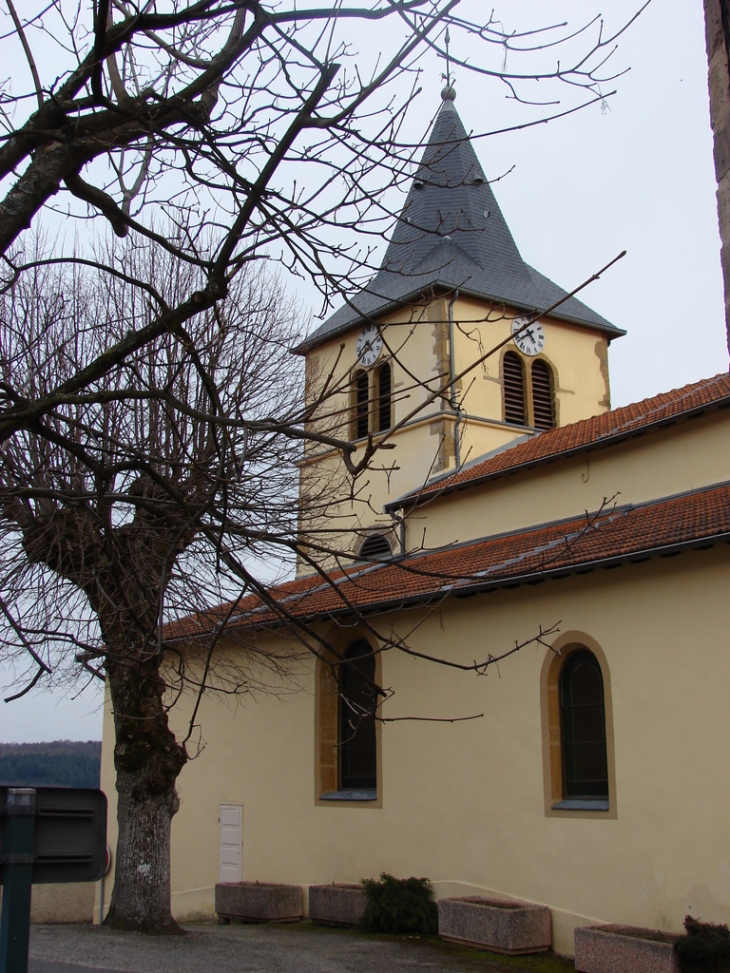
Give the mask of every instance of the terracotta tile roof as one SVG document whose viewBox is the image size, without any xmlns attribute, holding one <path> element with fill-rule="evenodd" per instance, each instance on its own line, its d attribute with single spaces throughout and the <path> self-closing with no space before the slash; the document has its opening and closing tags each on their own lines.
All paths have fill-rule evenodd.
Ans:
<svg viewBox="0 0 730 973">
<path fill-rule="evenodd" d="M 395 562 L 377 564 L 331 575 L 328 580 L 314 575 L 271 589 L 269 604 L 254 596 L 174 624 L 167 630 L 167 638 L 200 636 L 224 623 L 229 629 L 277 625 L 290 619 L 301 621 L 360 611 L 391 610 L 452 595 L 465 595 L 496 588 L 538 583 L 547 577 L 557 577 L 646 560 L 654 556 L 673 556 L 688 547 L 703 549 L 719 542 L 730 543 L 730 483 L 639 505 L 626 505 L 575 518 L 408 557 Z"/>
<path fill-rule="evenodd" d="M 445 476 L 388 504 L 385 509 L 395 509 L 416 504 L 436 496 L 580 452 L 604 448 L 658 427 L 667 426 L 703 413 L 709 409 L 717 409 L 730 406 L 730 375 L 723 373 L 714 377 L 634 403 L 576 423 L 543 432 L 464 468 L 456 473 Z"/>
</svg>

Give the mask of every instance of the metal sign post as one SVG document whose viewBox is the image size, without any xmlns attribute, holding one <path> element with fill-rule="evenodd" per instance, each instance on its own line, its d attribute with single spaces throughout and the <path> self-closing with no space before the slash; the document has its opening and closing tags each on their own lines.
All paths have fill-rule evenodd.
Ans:
<svg viewBox="0 0 730 973">
<path fill-rule="evenodd" d="M 3 888 L 2 911 L 0 921 L 0 972 L 5 973 L 27 973 L 35 824 L 36 792 L 34 788 L 8 788 L 6 807 L 5 850 L 3 857 Z"/>
<path fill-rule="evenodd" d="M 106 797 L 100 790 L 63 788 L 16 788 L 0 787 L 0 882 L 3 886 L 2 911 L 0 915 L 0 973 L 27 973 L 32 884 L 96 881 L 104 875 L 106 856 Z"/>
</svg>

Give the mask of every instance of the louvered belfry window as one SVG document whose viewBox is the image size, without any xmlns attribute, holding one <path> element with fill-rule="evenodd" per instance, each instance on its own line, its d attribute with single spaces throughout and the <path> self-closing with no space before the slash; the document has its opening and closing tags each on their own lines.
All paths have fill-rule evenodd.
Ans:
<svg viewBox="0 0 730 973">
<path fill-rule="evenodd" d="M 537 360 L 532 363 L 531 374 L 533 411 L 534 417 L 533 426 L 539 429 L 551 429 L 555 424 L 554 420 L 553 387 L 551 371 L 548 365 L 543 360 Z"/>
<path fill-rule="evenodd" d="M 514 352 L 508 351 L 503 358 L 503 378 L 504 418 L 505 422 L 517 425 L 526 425 L 526 414 L 524 369 L 521 358 Z"/>
<path fill-rule="evenodd" d="M 390 365 L 386 363 L 380 368 L 378 376 L 378 431 L 384 431 L 390 428 L 391 424 L 391 372 Z"/>
<path fill-rule="evenodd" d="M 355 407 L 354 438 L 362 438 L 368 434 L 369 390 L 368 375 L 364 370 L 357 373 L 355 381 Z"/>
</svg>

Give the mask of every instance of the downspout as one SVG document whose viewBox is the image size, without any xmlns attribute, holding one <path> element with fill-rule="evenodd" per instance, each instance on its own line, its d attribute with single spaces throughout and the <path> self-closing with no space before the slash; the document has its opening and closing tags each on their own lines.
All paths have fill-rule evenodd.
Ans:
<svg viewBox="0 0 730 973">
<path fill-rule="evenodd" d="M 460 450 L 460 426 L 462 419 L 462 412 L 458 404 L 455 387 L 455 360 L 454 328 L 453 307 L 461 291 L 457 288 L 454 292 L 453 296 L 448 305 L 449 339 L 450 377 L 450 404 L 457 417 L 455 425 L 455 466 L 457 471 L 461 467 Z"/>
</svg>

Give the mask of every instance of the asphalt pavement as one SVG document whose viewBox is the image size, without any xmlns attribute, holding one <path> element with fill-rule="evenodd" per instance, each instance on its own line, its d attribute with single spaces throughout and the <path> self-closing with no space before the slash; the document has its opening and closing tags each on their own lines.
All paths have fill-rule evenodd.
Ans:
<svg viewBox="0 0 730 973">
<path fill-rule="evenodd" d="M 91 967 L 78 964 L 65 963 L 33 959 L 32 956 L 29 960 L 29 965 L 28 969 L 29 973 L 87 973 L 91 968 L 97 973 L 115 973 L 115 971 L 105 970 L 98 967 Z"/>
<path fill-rule="evenodd" d="M 31 928 L 29 973 L 163 973 L 411 973 L 421 969 L 431 973 L 568 973 L 574 965 L 555 957 L 510 957 L 503 962 L 496 956 L 462 948 L 439 941 L 405 937 L 370 936 L 351 930 L 322 928 L 308 922 L 293 924 L 234 924 L 223 926 L 203 922 L 184 925 L 188 935 L 158 937 L 112 931 L 91 925 L 36 925 Z"/>
</svg>

